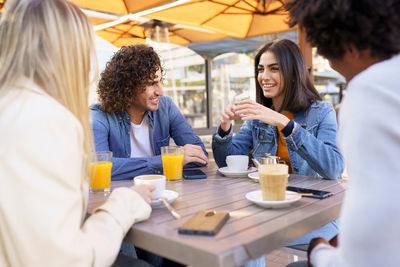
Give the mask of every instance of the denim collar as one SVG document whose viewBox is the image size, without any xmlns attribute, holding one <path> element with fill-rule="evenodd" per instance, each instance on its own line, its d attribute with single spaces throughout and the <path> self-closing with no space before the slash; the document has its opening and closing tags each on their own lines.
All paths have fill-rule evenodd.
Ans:
<svg viewBox="0 0 400 267">
<path fill-rule="evenodd" d="M 147 114 L 147 121 L 151 127 L 152 126 L 154 125 L 154 112 L 147 111 L 146 114 L 147 112 L 146 116 Z"/>
</svg>

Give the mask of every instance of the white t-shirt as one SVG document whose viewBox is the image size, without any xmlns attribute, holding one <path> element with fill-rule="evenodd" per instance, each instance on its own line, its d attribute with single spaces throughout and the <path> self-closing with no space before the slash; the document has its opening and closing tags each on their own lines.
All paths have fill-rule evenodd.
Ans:
<svg viewBox="0 0 400 267">
<path fill-rule="evenodd" d="M 154 156 L 150 141 L 149 125 L 146 119 L 146 117 L 145 116 L 143 120 L 142 120 L 141 124 L 138 125 L 131 122 L 130 142 L 131 144 L 131 158 L 136 157 L 150 157 Z"/>
<path fill-rule="evenodd" d="M 349 83 L 348 90 L 339 114 L 339 146 L 344 157 L 348 173 L 348 188 L 340 216 L 339 239 L 339 248 L 319 244 L 311 253 L 311 259 L 316 267 L 338 266 L 349 267 L 359 266 L 368 267 L 377 266 L 394 267 L 400 266 L 400 166 L 399 162 L 400 144 L 400 54 L 390 59 L 373 65 L 359 74 Z"/>
</svg>

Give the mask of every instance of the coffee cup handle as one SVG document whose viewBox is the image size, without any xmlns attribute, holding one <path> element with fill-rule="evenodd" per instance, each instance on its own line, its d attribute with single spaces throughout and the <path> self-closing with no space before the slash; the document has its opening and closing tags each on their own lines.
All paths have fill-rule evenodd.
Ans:
<svg viewBox="0 0 400 267">
<path fill-rule="evenodd" d="M 285 164 L 287 163 L 283 160 L 279 160 L 279 162 L 277 163 L 281 164 Z"/>
</svg>

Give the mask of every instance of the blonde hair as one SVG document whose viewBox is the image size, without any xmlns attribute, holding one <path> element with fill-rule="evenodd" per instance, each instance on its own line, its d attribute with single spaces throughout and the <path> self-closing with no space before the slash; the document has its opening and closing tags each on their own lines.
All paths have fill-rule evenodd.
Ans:
<svg viewBox="0 0 400 267">
<path fill-rule="evenodd" d="M 88 154 L 93 146 L 93 139 L 90 124 L 88 102 L 88 91 L 91 80 L 89 76 L 91 65 L 96 58 L 94 47 L 94 35 L 91 24 L 80 9 L 66 0 L 8 0 L 5 4 L 3 13 L 0 19 L 0 93 L 10 89 L 20 77 L 26 77 L 31 80 L 68 109 L 76 116 L 82 125 L 84 132 L 85 167 L 88 167 L 89 160 Z M 97 70 L 93 77 L 97 76 Z"/>
</svg>

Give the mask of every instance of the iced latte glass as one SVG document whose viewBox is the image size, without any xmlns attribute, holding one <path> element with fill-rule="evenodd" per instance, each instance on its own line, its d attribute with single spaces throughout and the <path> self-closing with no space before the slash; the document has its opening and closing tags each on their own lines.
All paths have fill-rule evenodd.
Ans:
<svg viewBox="0 0 400 267">
<path fill-rule="evenodd" d="M 288 165 L 284 164 L 261 164 L 259 167 L 259 179 L 261 187 L 263 200 L 268 201 L 278 201 L 285 200 L 286 193 L 286 187 L 288 180 Z"/>
</svg>

